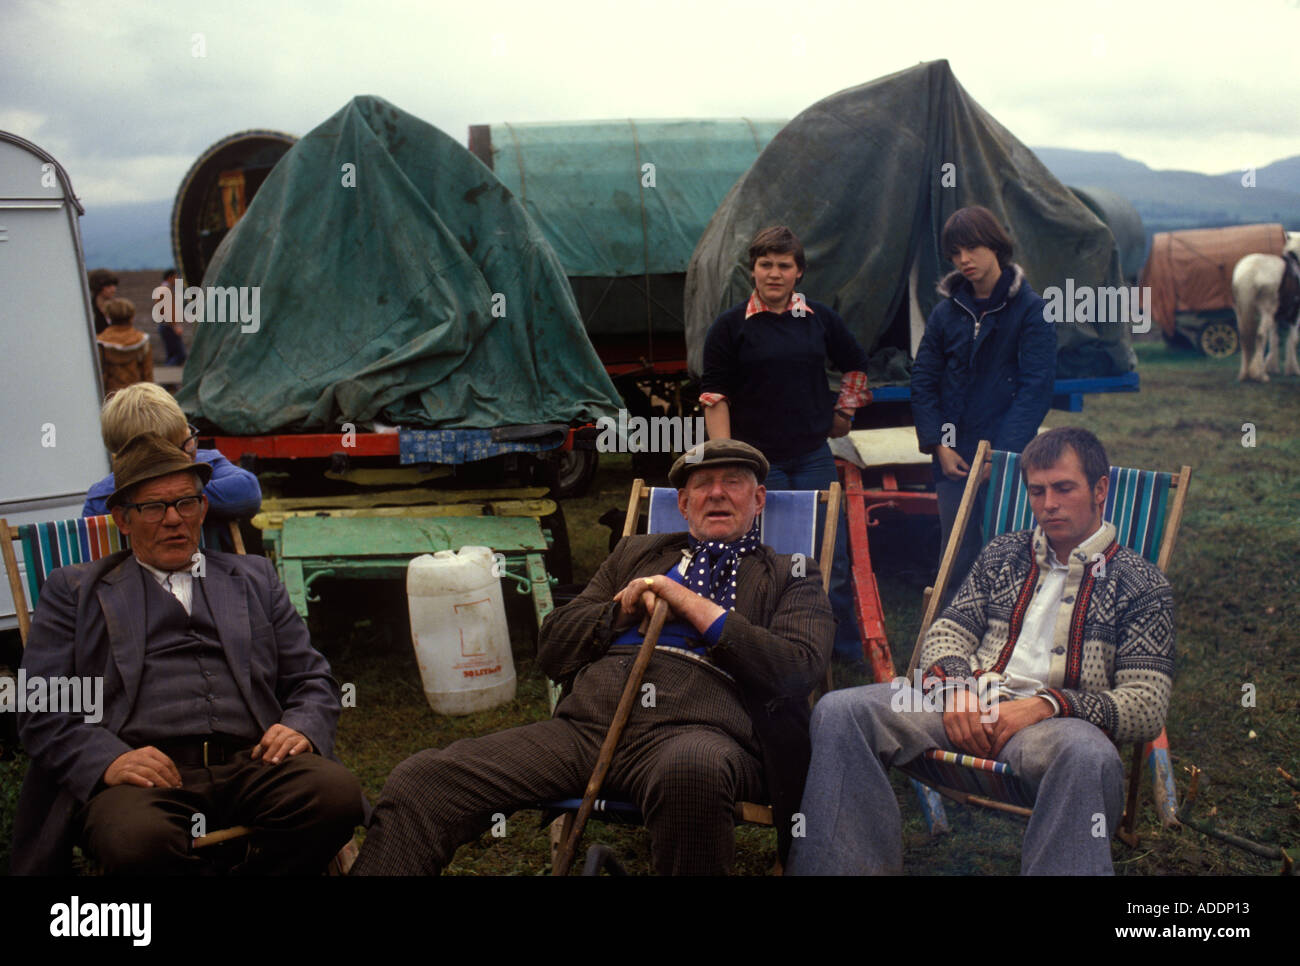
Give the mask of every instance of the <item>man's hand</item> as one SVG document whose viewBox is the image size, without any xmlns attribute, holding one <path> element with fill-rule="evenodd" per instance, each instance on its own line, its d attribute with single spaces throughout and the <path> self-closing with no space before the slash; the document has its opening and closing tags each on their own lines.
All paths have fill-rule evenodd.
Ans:
<svg viewBox="0 0 1300 966">
<path fill-rule="evenodd" d="M 963 688 L 947 694 L 943 723 L 948 739 L 959 749 L 975 756 L 993 758 L 993 742 L 987 725 L 982 719 L 982 714 L 975 691 Z"/>
<path fill-rule="evenodd" d="M 852 427 L 852 419 L 845 415 L 840 411 L 836 410 L 833 415 L 833 419 L 829 435 L 832 438 L 839 438 L 848 435 Z"/>
<path fill-rule="evenodd" d="M 969 464 L 958 454 L 956 450 L 939 444 L 935 449 L 940 465 L 941 470 L 948 479 L 955 480 L 965 479 L 969 470 Z"/>
<path fill-rule="evenodd" d="M 143 787 L 177 788 L 182 786 L 181 778 L 175 765 L 169 757 L 153 746 L 137 748 L 118 756 L 108 767 L 103 776 L 104 783 L 109 786 L 128 784 Z"/>
<path fill-rule="evenodd" d="M 1000 702 L 993 706 L 994 721 L 985 724 L 985 729 L 992 743 L 992 752 L 990 757 L 996 757 L 1008 741 L 1021 729 L 1053 716 L 1054 710 L 1050 702 L 1041 697 L 1031 697 Z"/>
<path fill-rule="evenodd" d="M 663 575 L 635 578 L 613 598 L 620 603 L 620 614 L 615 626 L 619 628 L 625 628 L 638 622 L 651 612 L 659 599 L 666 600 L 670 611 L 669 619 L 676 618 L 688 622 L 701 633 L 707 630 L 718 617 L 726 612 L 721 606 Z"/>
<path fill-rule="evenodd" d="M 302 734 L 279 723 L 271 726 L 251 752 L 250 757 L 254 760 L 262 759 L 272 764 L 278 764 L 286 755 L 293 756 L 311 751 L 312 747 L 310 741 Z"/>
</svg>

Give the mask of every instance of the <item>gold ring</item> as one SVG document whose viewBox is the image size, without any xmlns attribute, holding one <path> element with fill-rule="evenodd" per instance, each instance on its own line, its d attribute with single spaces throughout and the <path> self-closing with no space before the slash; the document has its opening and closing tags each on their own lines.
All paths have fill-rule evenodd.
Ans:
<svg viewBox="0 0 1300 966">
<path fill-rule="evenodd" d="M 654 582 L 652 577 L 645 577 L 644 580 L 647 586 L 653 587 Z"/>
</svg>

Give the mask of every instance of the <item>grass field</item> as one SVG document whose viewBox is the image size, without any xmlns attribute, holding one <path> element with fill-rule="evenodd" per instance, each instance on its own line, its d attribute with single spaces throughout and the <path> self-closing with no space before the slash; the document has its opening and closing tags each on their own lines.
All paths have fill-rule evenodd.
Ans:
<svg viewBox="0 0 1300 966">
<path fill-rule="evenodd" d="M 1181 797 L 1186 789 L 1185 766 L 1196 765 L 1206 772 L 1195 814 L 1239 835 L 1294 851 L 1300 840 L 1300 798 L 1277 777 L 1275 768 L 1300 773 L 1300 582 L 1295 567 L 1300 551 L 1296 469 L 1300 464 L 1300 379 L 1275 377 L 1267 386 L 1236 383 L 1237 359 L 1217 360 L 1175 353 L 1150 343 L 1138 345 L 1142 392 L 1088 397 L 1084 413 L 1050 413 L 1047 426 L 1083 425 L 1099 434 L 1116 464 L 1171 469 L 1190 463 L 1194 471 L 1183 527 L 1170 572 L 1177 608 L 1177 672 L 1167 729 Z M 545 685 L 533 667 L 533 644 L 525 632 L 515 643 L 520 692 L 513 703 L 493 711 L 460 718 L 437 717 L 425 704 L 411 648 L 400 587 L 346 584 L 328 599 L 315 633 L 341 681 L 356 684 L 357 707 L 342 711 L 337 752 L 375 799 L 391 767 L 417 750 L 547 717 Z M 1015 874 L 1023 822 L 948 804 L 953 833 L 932 840 L 925 831 L 908 785 L 895 780 L 905 819 L 905 865 L 911 874 Z M 1138 849 L 1112 845 L 1119 875 L 1269 874 L 1278 866 L 1188 829 L 1162 830 L 1149 807 L 1149 787 L 1144 783 Z M 632 473 L 627 457 L 604 459 L 589 496 L 564 503 L 577 581 L 586 581 L 606 554 L 608 531 L 596 521 L 607 509 L 625 506 Z M 485 836 L 459 850 L 449 874 L 541 874 L 548 871 L 548 840 L 534 813 L 521 812 L 508 820 L 504 837 Z M 906 663 L 919 622 L 920 592 L 930 575 L 912 559 L 902 562 L 884 549 L 916 540 L 883 527 L 876 558 L 888 632 L 898 669 Z M 648 840 L 643 830 L 591 824 L 585 842 L 608 841 L 635 873 L 648 870 Z M 775 857 L 775 836 L 769 829 L 739 829 L 737 874 L 767 874 Z M 9 825 L 24 764 L 21 754 L 0 764 L 0 863 L 7 867 Z M 522 599 L 513 602 L 512 628 L 527 628 L 529 613 Z M 836 685 L 866 683 L 850 674 Z"/>
</svg>

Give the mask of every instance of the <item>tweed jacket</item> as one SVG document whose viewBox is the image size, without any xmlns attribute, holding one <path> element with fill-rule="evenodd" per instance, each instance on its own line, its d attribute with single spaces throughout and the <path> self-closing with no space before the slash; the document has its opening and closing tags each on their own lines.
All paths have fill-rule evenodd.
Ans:
<svg viewBox="0 0 1300 966">
<path fill-rule="evenodd" d="M 87 723 L 83 714 L 32 710 L 18 716 L 21 740 L 32 761 L 21 794 L 14 828 L 13 873 L 46 874 L 61 871 L 69 858 L 75 813 L 97 790 L 108 764 L 131 748 L 117 736 L 134 709 L 145 658 L 144 591 L 140 568 L 128 550 L 95 561 L 53 570 L 42 589 L 22 663 L 28 677 L 78 676 L 103 678 L 102 721 Z M 312 647 L 306 626 L 295 612 L 269 560 L 210 551 L 204 553 L 204 587 L 235 682 L 262 730 L 279 722 L 305 735 L 319 754 L 330 758 L 340 706 L 339 691 L 324 657 Z"/>
<path fill-rule="evenodd" d="M 765 546 L 741 559 L 737 575 L 736 607 L 727 617 L 718 643 L 709 650 L 709 660 L 734 678 L 761 745 L 766 785 L 772 797 L 782 854 L 788 846 L 791 817 L 798 807 L 810 757 L 808 696 L 823 678 L 833 642 L 834 623 L 815 563 L 808 559 L 804 576 L 792 576 L 792 559 Z M 679 561 L 688 545 L 687 533 L 629 536 L 620 542 L 579 597 L 547 616 L 540 633 L 539 664 L 550 677 L 566 686 L 583 666 L 603 656 L 613 640 L 617 605 L 611 599 L 633 579 L 662 574 Z"/>
<path fill-rule="evenodd" d="M 1171 690 L 1174 661 L 1173 603 L 1170 586 L 1161 571 L 1138 554 L 1116 544 L 1114 526 L 1109 524 L 1070 553 L 1062 606 L 1058 618 L 1046 690 L 1060 705 L 1060 716 L 1081 718 L 1094 724 L 1116 742 L 1154 739 L 1163 727 Z M 928 689 L 947 680 L 1001 673 L 1009 661 L 1033 596 L 1048 572 L 1048 542 L 1041 528 L 998 536 L 984 548 L 957 595 L 925 637 L 920 662 Z"/>
</svg>

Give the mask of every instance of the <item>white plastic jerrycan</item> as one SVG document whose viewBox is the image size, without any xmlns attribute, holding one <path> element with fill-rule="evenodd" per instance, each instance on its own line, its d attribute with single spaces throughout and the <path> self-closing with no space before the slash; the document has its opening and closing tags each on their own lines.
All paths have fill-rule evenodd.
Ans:
<svg viewBox="0 0 1300 966">
<path fill-rule="evenodd" d="M 494 553 L 487 547 L 466 546 L 455 552 L 448 550 L 416 557 L 408 566 L 407 591 L 413 642 L 427 700 L 435 712 L 454 716 L 490 709 L 515 698 L 516 680 L 499 577 L 493 576 Z"/>
</svg>

